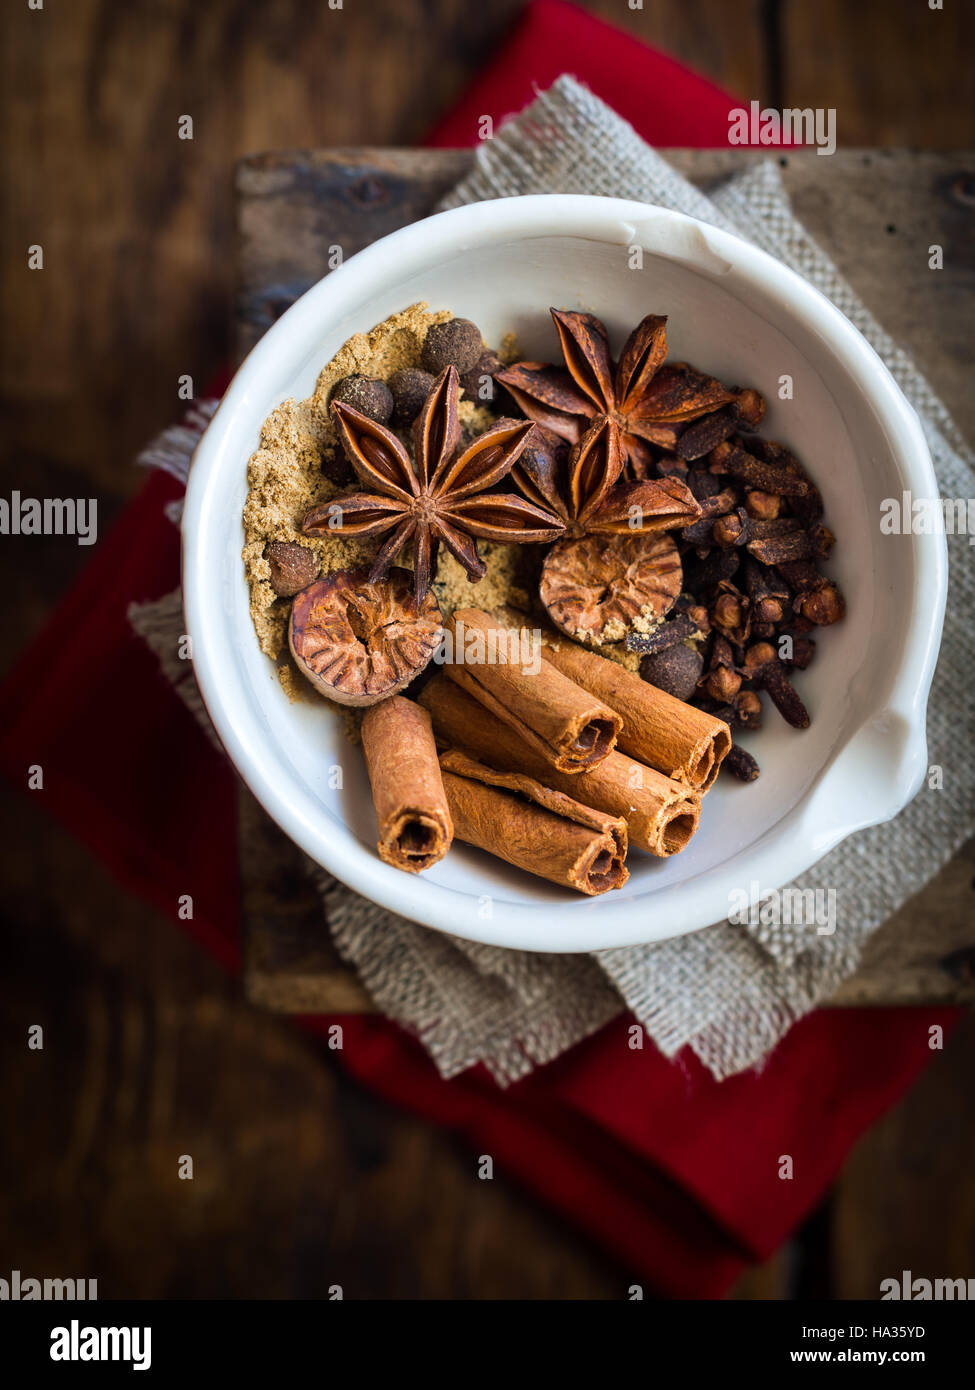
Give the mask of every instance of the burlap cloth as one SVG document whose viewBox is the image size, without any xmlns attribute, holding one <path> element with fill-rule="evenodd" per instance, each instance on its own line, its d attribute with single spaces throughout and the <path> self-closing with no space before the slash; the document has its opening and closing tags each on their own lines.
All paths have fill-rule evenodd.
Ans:
<svg viewBox="0 0 975 1390">
<path fill-rule="evenodd" d="M 445 1078 L 483 1061 L 503 1085 L 552 1059 L 626 1008 L 634 1014 L 657 1046 L 670 1057 L 687 1044 L 718 1079 L 759 1063 L 794 1021 L 831 994 L 856 967 L 865 938 L 934 875 L 972 832 L 972 682 L 965 666 L 971 659 L 975 605 L 972 548 L 964 536 L 950 539 L 951 579 L 943 645 L 931 696 L 928 720 L 929 762 L 947 769 L 942 790 L 923 790 L 895 821 L 850 837 L 792 886 L 801 889 L 834 888 L 843 907 L 834 936 L 817 935 L 814 926 L 738 926 L 724 922 L 669 942 L 577 956 L 546 956 L 469 943 L 394 916 L 354 893 L 309 862 L 323 893 L 328 926 L 343 957 L 354 965 L 379 1008 L 418 1035 Z M 441 206 L 530 193 L 577 193 L 626 197 L 669 207 L 740 234 L 798 271 L 841 309 L 879 353 L 923 421 L 943 497 L 962 498 L 971 495 L 973 458 L 948 414 L 910 358 L 893 343 L 793 216 L 774 162 L 764 162 L 707 198 L 679 175 L 601 101 L 566 76 L 478 149 L 474 170 Z M 177 596 L 133 609 L 132 621 L 167 667 L 184 674 L 179 693 L 204 716 L 197 691 L 185 678 L 185 664 L 168 660 L 183 624 Z M 185 475 L 192 443 L 184 425 L 147 450 L 141 461 Z"/>
</svg>

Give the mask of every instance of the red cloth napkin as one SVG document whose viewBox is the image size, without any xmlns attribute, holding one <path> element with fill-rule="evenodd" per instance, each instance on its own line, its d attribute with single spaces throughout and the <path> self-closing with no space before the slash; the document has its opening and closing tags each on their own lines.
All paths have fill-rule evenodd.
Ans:
<svg viewBox="0 0 975 1390">
<path fill-rule="evenodd" d="M 389 1021 L 377 1017 L 344 1019 L 344 1050 L 327 1054 L 370 1089 L 457 1133 L 479 1154 L 492 1154 L 497 1176 L 511 1177 L 591 1236 L 649 1288 L 665 1296 L 714 1297 L 726 1289 L 747 1262 L 767 1257 L 815 1204 L 858 1135 L 901 1094 L 929 1059 L 928 1027 L 953 1023 L 953 1010 L 847 1010 L 815 1014 L 795 1025 L 762 1070 L 717 1084 L 691 1054 L 671 1064 L 650 1045 L 631 1051 L 623 1019 L 505 1092 L 480 1067 L 444 1083 L 419 1045 Z M 0 692 L 0 769 L 26 791 L 29 765 L 44 766 L 44 790 L 29 792 L 107 864 L 125 886 L 176 918 L 180 895 L 193 894 L 194 918 L 178 922 L 232 971 L 240 966 L 234 772 L 199 729 L 127 622 L 128 604 L 165 595 L 179 583 L 179 535 L 161 509 L 181 488 L 162 473 L 150 478 Z M 467 140 L 471 113 L 506 113 L 531 95 L 530 85 L 569 69 L 612 102 L 647 137 L 664 144 L 725 143 L 729 99 L 677 65 L 557 0 L 538 0 L 526 10 L 509 48 L 435 137 L 442 144 Z M 311 1017 L 304 1025 L 322 1034 L 331 1020 Z M 793 1159 L 792 1179 L 778 1177 L 784 1155 Z"/>
<path fill-rule="evenodd" d="M 675 60 L 563 0 L 534 0 L 523 10 L 506 42 L 452 109 L 434 128 L 426 143 L 441 147 L 468 146 L 483 138 L 479 122 L 490 115 L 495 129 L 503 118 L 518 111 L 562 74 L 574 75 L 629 122 L 644 139 L 659 146 L 711 147 L 728 145 L 729 111 L 743 103 Z"/>
</svg>

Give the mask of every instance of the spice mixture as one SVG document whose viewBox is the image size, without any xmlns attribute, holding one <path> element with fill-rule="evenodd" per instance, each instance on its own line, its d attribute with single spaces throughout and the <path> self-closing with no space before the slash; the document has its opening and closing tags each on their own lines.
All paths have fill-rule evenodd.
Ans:
<svg viewBox="0 0 975 1390">
<path fill-rule="evenodd" d="M 398 371 L 419 368 L 428 329 L 452 319 L 447 311 L 431 312 L 420 302 L 347 341 L 320 373 L 313 396 L 299 403 L 289 399 L 275 409 L 262 426 L 260 446 L 248 462 L 248 494 L 243 513 L 245 540 L 243 558 L 250 591 L 250 610 L 262 651 L 275 662 L 280 681 L 292 700 L 314 695 L 287 652 L 290 596 L 275 591 L 268 545 L 279 541 L 309 551 L 306 585 L 320 575 L 369 563 L 376 547 L 364 541 L 332 532 L 325 536 L 304 535 L 300 525 L 308 510 L 325 504 L 345 489 L 355 476 L 345 461 L 328 408 L 335 385 L 350 377 L 384 380 Z M 445 552 L 438 564 L 436 589 L 445 612 L 468 600 L 469 586 L 452 558 Z M 494 547 L 486 553 L 490 576 L 480 587 L 488 603 L 505 601 L 510 591 L 505 577 L 511 566 L 506 555 L 493 553 Z M 461 428 L 473 434 L 495 418 L 486 407 L 471 399 L 459 402 Z"/>
<path fill-rule="evenodd" d="M 248 468 L 244 558 L 256 635 L 292 699 L 315 691 L 347 712 L 368 710 L 363 736 L 380 825 L 382 858 L 415 873 L 445 854 L 453 834 L 582 893 L 598 893 L 625 883 L 626 838 L 653 855 L 679 853 L 697 828 L 701 799 L 723 766 L 746 783 L 760 774 L 755 758 L 732 742 L 732 730 L 760 727 L 764 694 L 792 727 L 805 729 L 810 718 L 790 678 L 816 654 L 811 632 L 843 618 L 844 598 L 819 568 L 834 544 L 815 483 L 787 447 L 758 435 L 766 405 L 757 390 L 725 384 L 687 363 L 667 361 L 666 318 L 646 315 L 613 358 L 606 328 L 593 314 L 552 309 L 561 362 L 521 362 L 510 339 L 497 354 L 470 321 L 417 304 L 349 340 L 323 370 L 309 400 L 284 402 L 268 419 Z M 489 639 L 513 626 L 541 629 L 546 647 L 539 671 L 455 658 L 430 680 L 445 626 Z"/>
</svg>

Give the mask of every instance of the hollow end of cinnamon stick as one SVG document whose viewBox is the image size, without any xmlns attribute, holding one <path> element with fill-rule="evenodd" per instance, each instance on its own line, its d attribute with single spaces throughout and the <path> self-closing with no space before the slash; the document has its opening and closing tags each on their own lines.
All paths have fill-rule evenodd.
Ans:
<svg viewBox="0 0 975 1390">
<path fill-rule="evenodd" d="M 732 741 L 730 731 L 727 726 L 719 722 L 719 726 L 710 734 L 706 735 L 688 759 L 685 774 L 688 782 L 695 790 L 702 794 L 709 790 L 717 778 L 722 763 L 730 750 Z"/>
<path fill-rule="evenodd" d="M 659 857 L 667 857 L 680 852 L 686 847 L 698 829 L 700 814 L 700 806 L 698 802 L 690 800 L 677 804 L 662 825 L 660 836 L 658 853 Z"/>
<path fill-rule="evenodd" d="M 713 743 L 709 740 L 693 751 L 687 758 L 684 769 L 684 776 L 689 785 L 700 791 L 706 790 L 716 773 Z"/>
<path fill-rule="evenodd" d="M 378 843 L 380 858 L 396 867 L 412 872 L 420 872 L 430 867 L 441 859 L 449 846 L 442 823 L 433 817 L 417 811 L 405 810 L 389 826 L 383 827 L 382 839 Z"/>
<path fill-rule="evenodd" d="M 580 868 L 586 891 L 592 896 L 621 887 L 627 880 L 629 875 L 621 859 L 607 847 L 594 849 L 591 862 L 581 864 Z"/>
<path fill-rule="evenodd" d="M 584 725 L 570 745 L 572 760 L 586 767 L 602 760 L 615 746 L 618 725 L 607 720 L 595 719 Z"/>
</svg>

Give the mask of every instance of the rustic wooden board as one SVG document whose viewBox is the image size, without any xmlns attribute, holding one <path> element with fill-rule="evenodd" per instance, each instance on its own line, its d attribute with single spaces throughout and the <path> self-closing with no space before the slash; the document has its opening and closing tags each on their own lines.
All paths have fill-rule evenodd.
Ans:
<svg viewBox="0 0 975 1390">
<path fill-rule="evenodd" d="M 310 861 L 277 826 L 242 785 L 239 803 L 239 834 L 242 871 L 242 904 L 245 990 L 251 1002 L 280 1013 L 367 1012 L 373 1006 L 357 975 L 341 963 L 327 930 L 322 902 L 309 874 Z"/>
<path fill-rule="evenodd" d="M 975 287 L 975 158 L 973 154 L 847 151 L 825 158 L 804 151 L 781 158 L 784 179 L 798 215 L 898 341 L 922 362 L 964 431 L 975 436 L 975 402 L 969 390 L 970 308 Z M 329 269 L 330 248 L 340 246 L 344 258 L 391 231 L 427 214 L 470 165 L 469 151 L 338 149 L 263 154 L 241 161 L 236 178 L 239 268 L 235 332 L 240 357 L 291 302 Z M 246 988 L 251 1001 L 280 1012 L 357 1012 L 373 1007 L 354 973 L 342 965 L 329 939 L 319 900 L 308 883 L 303 856 L 242 789 L 241 826 Z M 973 841 L 871 940 L 860 971 L 836 994 L 835 1004 L 975 1002 L 975 845 Z M 768 153 L 732 150 L 668 152 L 668 159 L 706 189 Z M 946 248 L 945 270 L 929 271 L 927 247 L 936 241 Z"/>
<path fill-rule="evenodd" d="M 260 336 L 295 299 L 329 271 L 332 248 L 339 247 L 344 260 L 388 233 L 428 215 L 439 199 L 463 176 L 472 158 L 468 151 L 342 149 L 262 154 L 238 164 L 235 183 L 238 213 L 239 275 L 235 322 L 238 358 L 243 356 Z"/>
</svg>

